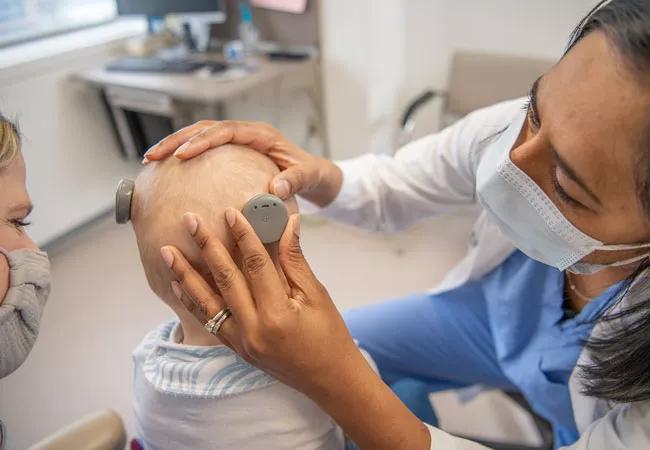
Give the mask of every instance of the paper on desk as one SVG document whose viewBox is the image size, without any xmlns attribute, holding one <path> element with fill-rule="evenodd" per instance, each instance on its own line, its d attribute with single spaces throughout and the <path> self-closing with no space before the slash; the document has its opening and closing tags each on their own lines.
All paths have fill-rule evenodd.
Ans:
<svg viewBox="0 0 650 450">
<path fill-rule="evenodd" d="M 299 14 L 305 12 L 307 0 L 252 0 L 251 2 L 253 6 L 287 12 Z"/>
</svg>

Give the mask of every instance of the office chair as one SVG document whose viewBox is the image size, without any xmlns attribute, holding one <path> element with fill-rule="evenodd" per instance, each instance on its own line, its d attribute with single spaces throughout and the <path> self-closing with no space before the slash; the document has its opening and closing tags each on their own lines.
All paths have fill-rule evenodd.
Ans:
<svg viewBox="0 0 650 450">
<path fill-rule="evenodd" d="M 459 51 L 453 54 L 449 77 L 449 86 L 446 91 L 427 89 L 410 102 L 405 109 L 400 122 L 399 145 L 403 146 L 415 139 L 437 131 L 449 125 L 473 111 L 505 100 L 512 99 L 526 95 L 534 81 L 549 70 L 554 65 L 553 61 L 543 59 L 477 52 Z M 466 435 L 461 437 L 476 441 L 496 450 L 553 450 L 553 434 L 551 425 L 543 418 L 535 413 L 520 393 L 504 392 L 508 397 L 530 414 L 542 441 L 541 446 L 533 447 L 525 445 L 483 441 Z M 438 107 L 440 111 L 438 124 L 433 127 L 421 124 L 418 120 L 426 109 Z M 441 100 L 440 104 L 434 100 Z"/>
<path fill-rule="evenodd" d="M 400 146 L 449 125 L 473 111 L 502 101 L 523 96 L 527 94 L 533 82 L 553 66 L 553 61 L 542 59 L 477 52 L 459 51 L 453 55 L 450 70 L 448 87 L 447 91 L 427 89 L 410 102 L 401 117 L 399 139 Z M 440 122 L 434 127 L 418 125 L 418 118 L 424 110 L 435 105 L 433 100 L 442 100 Z"/>
</svg>

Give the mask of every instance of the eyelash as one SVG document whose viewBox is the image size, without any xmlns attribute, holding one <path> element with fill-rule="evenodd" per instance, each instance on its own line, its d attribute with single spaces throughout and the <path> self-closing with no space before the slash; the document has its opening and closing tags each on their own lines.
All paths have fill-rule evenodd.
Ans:
<svg viewBox="0 0 650 450">
<path fill-rule="evenodd" d="M 537 113 L 537 91 L 539 79 L 534 82 L 532 87 L 531 87 L 525 107 L 528 113 L 528 118 L 535 132 L 538 131 L 541 126 L 541 122 Z"/>
<path fill-rule="evenodd" d="M 23 219 L 13 219 L 15 220 L 11 220 L 11 222 L 15 227 L 20 229 L 28 226 L 31 225 L 31 222 L 28 222 Z"/>
<path fill-rule="evenodd" d="M 529 105 L 528 110 L 528 119 L 531 125 L 532 131 L 536 133 L 537 132 L 538 132 L 541 127 L 541 125 L 539 119 L 536 115 L 531 105 Z"/>
<path fill-rule="evenodd" d="M 550 172 L 550 178 L 552 186 L 554 191 L 561 201 L 575 208 L 586 209 L 584 205 L 567 194 L 566 192 L 559 183 L 555 174 L 556 172 L 556 165 L 552 165 Z"/>
</svg>

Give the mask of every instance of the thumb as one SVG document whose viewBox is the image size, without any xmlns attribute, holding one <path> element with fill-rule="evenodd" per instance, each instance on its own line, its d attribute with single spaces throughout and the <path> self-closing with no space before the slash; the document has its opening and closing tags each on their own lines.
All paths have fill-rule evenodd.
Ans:
<svg viewBox="0 0 650 450">
<path fill-rule="evenodd" d="M 272 179 L 270 189 L 273 194 L 284 200 L 285 200 L 296 194 L 307 192 L 312 189 L 317 182 L 317 173 L 307 164 L 299 164 L 288 168 L 281 172 Z"/>
<path fill-rule="evenodd" d="M 305 258 L 300 245 L 300 218 L 299 214 L 292 215 L 282 236 L 279 245 L 279 258 L 280 264 L 290 286 L 304 292 L 311 301 L 315 301 L 323 288 L 321 284 L 315 276 Z"/>
</svg>

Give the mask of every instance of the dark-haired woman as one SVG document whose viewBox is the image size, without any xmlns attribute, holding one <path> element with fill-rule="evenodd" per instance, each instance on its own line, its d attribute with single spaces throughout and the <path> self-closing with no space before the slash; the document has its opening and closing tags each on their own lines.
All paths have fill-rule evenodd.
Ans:
<svg viewBox="0 0 650 450">
<path fill-rule="evenodd" d="M 248 144 L 269 155 L 283 169 L 270 188 L 281 197 L 297 194 L 319 207 L 322 215 L 370 229 L 398 230 L 431 215 L 451 212 L 478 202 L 482 209 L 465 258 L 435 291 L 349 312 L 344 321 L 359 345 L 371 355 L 385 384 L 415 379 L 429 391 L 479 385 L 520 392 L 538 413 L 552 423 L 557 447 L 581 449 L 650 449 L 650 132 L 650 3 L 646 0 L 616 0 L 600 3 L 578 27 L 562 60 L 532 86 L 530 96 L 477 111 L 446 130 L 406 146 L 394 157 L 369 155 L 335 164 L 306 154 L 265 125 L 233 122 L 220 123 L 202 122 L 176 133 L 149 152 L 146 160 L 156 161 L 177 149 L 176 156 L 185 159 L 229 141 Z M 243 256 L 244 268 L 239 271 L 217 240 L 200 227 L 191 231 L 211 265 L 219 294 L 206 287 L 177 250 L 172 268 L 185 289 L 182 298 L 203 322 L 228 307 L 233 315 L 221 325 L 220 335 L 245 358 L 308 395 L 323 407 L 362 449 L 426 449 L 474 448 L 478 445 L 455 438 L 433 427 L 426 428 L 368 368 L 325 290 L 314 277 L 299 251 L 297 217 L 291 220 L 280 244 L 281 260 L 291 288 L 287 293 L 246 220 L 233 210 L 227 218 Z"/>
</svg>

